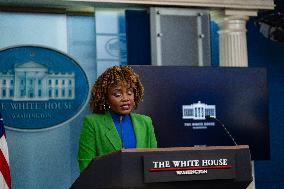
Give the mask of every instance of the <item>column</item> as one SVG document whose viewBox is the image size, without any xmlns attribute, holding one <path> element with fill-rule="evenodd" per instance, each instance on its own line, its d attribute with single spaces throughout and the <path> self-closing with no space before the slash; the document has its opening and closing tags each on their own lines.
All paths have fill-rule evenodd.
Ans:
<svg viewBox="0 0 284 189">
<path fill-rule="evenodd" d="M 226 10 L 222 11 L 216 11 L 211 14 L 212 19 L 218 23 L 219 29 L 218 33 L 219 35 L 219 66 L 245 67 L 249 66 L 248 65 L 247 50 L 246 27 L 246 23 L 250 16 L 255 16 L 258 14 L 254 11 L 232 10 Z"/>
<path fill-rule="evenodd" d="M 246 16 L 228 16 L 223 19 L 223 21 L 219 23 L 219 26 L 220 30 L 218 31 L 219 35 L 219 61 L 220 66 L 244 67 L 248 66 L 247 53 L 246 29 L 246 22 L 249 18 Z"/>
</svg>

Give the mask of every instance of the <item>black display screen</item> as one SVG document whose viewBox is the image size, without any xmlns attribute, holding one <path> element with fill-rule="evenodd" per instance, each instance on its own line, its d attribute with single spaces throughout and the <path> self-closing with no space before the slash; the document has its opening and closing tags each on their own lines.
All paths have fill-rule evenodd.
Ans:
<svg viewBox="0 0 284 189">
<path fill-rule="evenodd" d="M 152 118 L 159 147 L 196 146 L 200 145 L 213 146 L 224 146 L 235 145 L 232 139 L 233 138 L 238 145 L 249 145 L 253 160 L 262 160 L 270 158 L 268 119 L 268 97 L 267 76 L 266 69 L 262 68 L 203 67 L 175 66 L 132 66 L 137 74 L 139 75 L 145 89 L 144 99 L 135 112 L 148 115 Z M 226 128 L 232 137 L 226 132 Z"/>
</svg>

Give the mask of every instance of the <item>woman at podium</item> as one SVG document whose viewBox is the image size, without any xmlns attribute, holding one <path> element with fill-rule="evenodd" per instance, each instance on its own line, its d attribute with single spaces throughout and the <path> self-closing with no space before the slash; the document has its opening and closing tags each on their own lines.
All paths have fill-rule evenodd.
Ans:
<svg viewBox="0 0 284 189">
<path fill-rule="evenodd" d="M 115 67 L 108 68 L 96 81 L 91 90 L 90 107 L 93 113 L 84 117 L 83 124 L 80 135 L 78 158 L 79 166 L 81 172 L 87 167 L 93 158 L 115 151 L 122 149 L 133 148 L 157 148 L 157 143 L 151 118 L 150 117 L 132 112 L 142 100 L 144 93 L 144 89 L 138 75 L 134 72 L 132 68 L 128 66 L 113 66 Z"/>
</svg>

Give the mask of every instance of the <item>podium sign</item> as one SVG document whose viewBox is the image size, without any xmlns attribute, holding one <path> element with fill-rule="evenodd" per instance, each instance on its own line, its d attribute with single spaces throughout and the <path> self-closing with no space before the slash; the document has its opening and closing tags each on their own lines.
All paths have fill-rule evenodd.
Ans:
<svg viewBox="0 0 284 189">
<path fill-rule="evenodd" d="M 183 181 L 200 180 L 230 179 L 235 179 L 235 152 L 221 151 L 217 152 L 209 151 L 199 153 L 195 151 L 186 151 L 178 153 L 180 155 L 173 155 L 169 154 L 162 155 L 152 155 L 144 154 L 144 183 L 161 182 Z M 216 153 L 218 154 L 216 157 Z"/>
<path fill-rule="evenodd" d="M 99 189 L 174 189 L 210 189 L 214 188 L 223 189 L 245 189 L 252 180 L 251 163 L 250 154 L 248 146 L 241 145 L 239 146 L 226 146 L 204 147 L 186 147 L 166 148 L 144 149 L 125 149 L 102 156 L 94 159 L 90 164 L 80 175 L 70 188 L 72 189 L 84 189 L 88 188 Z"/>
</svg>

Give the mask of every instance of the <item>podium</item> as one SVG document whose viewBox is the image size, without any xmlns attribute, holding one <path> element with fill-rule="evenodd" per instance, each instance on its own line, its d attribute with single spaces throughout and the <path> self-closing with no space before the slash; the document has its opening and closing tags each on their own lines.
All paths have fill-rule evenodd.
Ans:
<svg viewBox="0 0 284 189">
<path fill-rule="evenodd" d="M 249 147 L 245 145 L 237 146 L 223 146 L 201 147 L 184 147 L 166 148 L 144 149 L 124 149 L 120 151 L 114 152 L 104 156 L 94 158 L 90 164 L 80 175 L 72 185 L 70 189 L 104 189 L 108 188 L 119 189 L 125 188 L 138 189 L 142 189 L 146 188 L 153 189 L 186 189 L 184 188 L 193 189 L 229 189 L 245 189 L 253 179 L 252 175 L 250 154 Z"/>
</svg>

